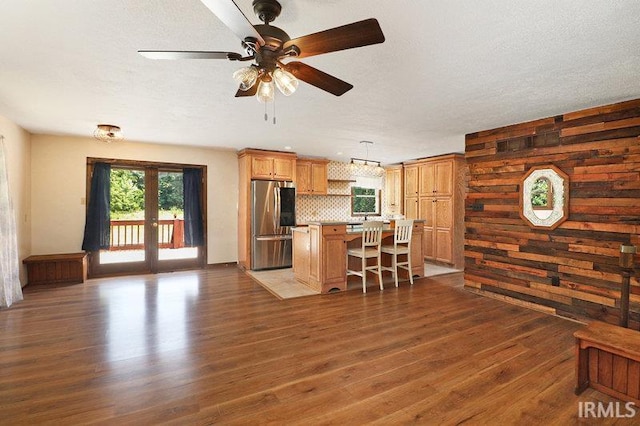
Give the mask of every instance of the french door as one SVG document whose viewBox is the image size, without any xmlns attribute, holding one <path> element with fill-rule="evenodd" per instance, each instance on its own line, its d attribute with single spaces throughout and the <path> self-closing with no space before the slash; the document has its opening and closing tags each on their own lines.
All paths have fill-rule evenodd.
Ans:
<svg viewBox="0 0 640 426">
<path fill-rule="evenodd" d="M 87 187 L 89 183 L 93 166 L 96 162 L 107 162 L 111 164 L 110 179 L 110 209 L 109 248 L 89 253 L 89 273 L 90 277 L 165 272 L 179 270 L 200 268 L 204 266 L 206 257 L 206 244 L 191 247 L 185 242 L 184 194 L 183 190 L 184 167 L 195 167 L 176 164 L 156 163 L 133 161 L 89 159 Z M 197 167 L 203 170 L 200 184 L 200 205 L 202 209 L 202 228 L 206 230 L 205 189 L 206 167 Z"/>
</svg>

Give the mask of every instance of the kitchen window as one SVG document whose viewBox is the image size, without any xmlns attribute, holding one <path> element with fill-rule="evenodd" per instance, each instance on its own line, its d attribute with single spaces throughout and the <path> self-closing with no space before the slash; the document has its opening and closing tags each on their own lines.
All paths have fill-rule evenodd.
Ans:
<svg viewBox="0 0 640 426">
<path fill-rule="evenodd" d="M 375 188 L 371 188 L 355 186 L 351 188 L 351 216 L 380 215 L 380 190 Z"/>
</svg>

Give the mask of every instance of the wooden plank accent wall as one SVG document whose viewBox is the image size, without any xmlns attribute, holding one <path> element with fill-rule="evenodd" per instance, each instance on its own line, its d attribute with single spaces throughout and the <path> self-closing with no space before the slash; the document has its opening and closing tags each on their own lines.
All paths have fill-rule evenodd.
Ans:
<svg viewBox="0 0 640 426">
<path fill-rule="evenodd" d="M 618 262 L 620 244 L 640 244 L 640 99 L 466 135 L 465 153 L 468 169 L 468 189 L 465 206 L 465 287 L 472 291 L 511 301 L 575 319 L 596 319 L 614 324 L 618 323 L 621 277 Z M 570 177 L 569 217 L 567 221 L 552 231 L 531 228 L 518 216 L 520 180 L 532 166 L 554 164 Z M 637 274 L 632 278 L 630 326 L 637 329 L 640 324 L 640 283 Z"/>
</svg>

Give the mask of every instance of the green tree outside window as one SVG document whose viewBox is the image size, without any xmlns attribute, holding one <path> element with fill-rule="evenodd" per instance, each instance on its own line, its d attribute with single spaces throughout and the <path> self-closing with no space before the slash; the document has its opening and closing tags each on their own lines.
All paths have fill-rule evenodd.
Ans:
<svg viewBox="0 0 640 426">
<path fill-rule="evenodd" d="M 380 215 L 380 201 L 379 190 L 374 188 L 352 187 L 351 193 L 352 197 L 352 216 L 373 215 Z"/>
<path fill-rule="evenodd" d="M 533 208 L 546 209 L 553 209 L 553 200 L 551 188 L 552 188 L 551 184 L 549 180 L 545 178 L 538 178 L 534 183 L 531 192 L 531 203 Z"/>
</svg>

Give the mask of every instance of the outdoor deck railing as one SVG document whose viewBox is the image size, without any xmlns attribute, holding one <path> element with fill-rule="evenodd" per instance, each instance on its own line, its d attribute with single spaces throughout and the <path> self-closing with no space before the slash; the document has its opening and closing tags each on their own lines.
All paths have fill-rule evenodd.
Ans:
<svg viewBox="0 0 640 426">
<path fill-rule="evenodd" d="M 145 220 L 112 220 L 110 230 L 110 250 L 139 250 L 144 248 L 144 234 Z M 184 220 L 180 219 L 158 220 L 158 244 L 159 248 L 172 248 L 172 249 L 184 247 Z"/>
</svg>

